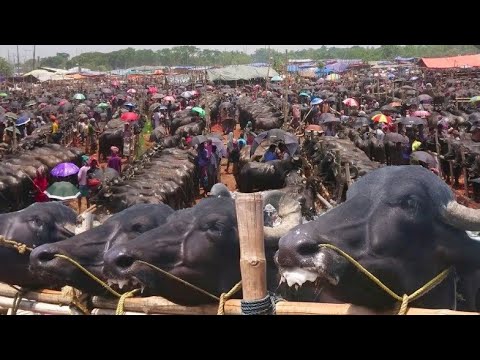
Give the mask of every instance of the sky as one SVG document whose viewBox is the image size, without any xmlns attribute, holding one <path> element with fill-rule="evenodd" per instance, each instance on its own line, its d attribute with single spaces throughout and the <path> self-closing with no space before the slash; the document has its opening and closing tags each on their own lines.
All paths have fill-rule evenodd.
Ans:
<svg viewBox="0 0 480 360">
<path fill-rule="evenodd" d="M 130 47 L 137 49 L 149 49 L 156 50 L 164 48 L 168 48 L 180 45 L 36 45 L 36 52 L 35 56 L 45 57 L 52 56 L 59 52 L 64 52 L 69 53 L 72 57 L 80 54 L 84 52 L 96 51 L 107 52 L 123 49 Z M 204 49 L 235 51 L 243 51 L 252 54 L 257 48 L 264 48 L 268 45 L 193 45 L 199 48 Z M 287 49 L 290 50 L 298 50 L 310 48 L 319 48 L 324 45 L 271 45 L 271 48 L 283 52 Z M 9 54 L 12 61 L 14 56 L 17 57 L 17 47 L 14 45 L 0 45 L 0 57 L 8 59 Z M 19 52 L 20 62 L 23 62 L 27 59 L 31 59 L 33 54 L 33 45 L 19 45 Z M 338 47 L 349 47 L 354 45 L 325 45 L 329 47 L 333 46 Z M 362 46 L 379 46 L 377 45 L 359 45 Z"/>
</svg>

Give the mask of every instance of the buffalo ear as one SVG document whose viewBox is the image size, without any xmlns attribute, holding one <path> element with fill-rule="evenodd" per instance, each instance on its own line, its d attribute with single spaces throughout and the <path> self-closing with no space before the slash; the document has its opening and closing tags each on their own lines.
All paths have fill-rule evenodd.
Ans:
<svg viewBox="0 0 480 360">
<path fill-rule="evenodd" d="M 476 270 L 480 269 L 480 240 L 472 239 L 466 232 L 460 235 L 457 233 L 453 236 L 448 236 L 446 240 L 441 243 L 437 249 L 437 254 L 448 264 L 455 267 L 460 270 Z"/>
</svg>

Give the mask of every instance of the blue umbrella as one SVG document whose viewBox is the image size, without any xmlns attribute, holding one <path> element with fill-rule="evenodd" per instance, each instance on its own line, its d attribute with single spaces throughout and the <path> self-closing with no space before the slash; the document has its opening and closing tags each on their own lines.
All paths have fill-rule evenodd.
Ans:
<svg viewBox="0 0 480 360">
<path fill-rule="evenodd" d="M 273 76 L 271 79 L 272 82 L 276 82 L 284 80 L 279 76 Z"/>
<path fill-rule="evenodd" d="M 135 107 L 135 105 L 131 103 L 128 103 L 123 106 L 127 107 Z"/>
<path fill-rule="evenodd" d="M 56 166 L 51 170 L 51 174 L 52 176 L 61 177 L 65 177 L 76 174 L 79 172 L 79 168 L 74 164 L 65 162 L 66 163 L 61 163 Z"/>
<path fill-rule="evenodd" d="M 16 120 L 16 126 L 21 126 L 27 124 L 29 121 L 30 123 L 30 118 L 27 116 L 22 116 Z"/>
<path fill-rule="evenodd" d="M 315 98 L 311 101 L 311 105 L 317 105 L 322 103 L 323 101 L 323 100 L 319 98 Z"/>
</svg>

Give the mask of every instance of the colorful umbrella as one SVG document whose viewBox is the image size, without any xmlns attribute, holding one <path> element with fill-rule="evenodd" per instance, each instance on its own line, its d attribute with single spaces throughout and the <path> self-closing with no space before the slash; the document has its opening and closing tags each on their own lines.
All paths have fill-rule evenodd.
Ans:
<svg viewBox="0 0 480 360">
<path fill-rule="evenodd" d="M 78 188 L 71 183 L 64 181 L 56 182 L 49 187 L 44 193 L 51 199 L 64 200 L 68 200 L 77 198 L 80 194 Z"/>
<path fill-rule="evenodd" d="M 113 81 L 112 80 L 111 85 L 116 87 L 120 85 L 121 84 L 117 81 Z"/>
<path fill-rule="evenodd" d="M 14 113 L 10 112 L 6 112 L 4 116 L 9 119 L 12 120 L 16 121 L 18 118 L 18 116 Z"/>
<path fill-rule="evenodd" d="M 304 92 L 302 92 L 298 94 L 300 95 L 299 96 L 311 97 L 310 96 L 310 95 Z"/>
<path fill-rule="evenodd" d="M 11 126 L 4 129 L 6 130 L 4 131 L 13 132 L 13 130 Z M 16 134 L 21 135 L 21 133 L 19 129 L 15 127 L 15 130 Z"/>
<path fill-rule="evenodd" d="M 344 104 L 350 107 L 358 107 L 359 105 L 357 101 L 355 99 L 351 98 L 348 98 L 343 101 Z"/>
<path fill-rule="evenodd" d="M 126 121 L 133 122 L 138 120 L 138 114 L 137 114 L 133 112 L 126 112 L 121 115 L 121 120 Z"/>
<path fill-rule="evenodd" d="M 323 101 L 322 99 L 318 98 L 314 98 L 311 102 L 310 104 L 313 105 L 317 105 L 322 103 Z"/>
<path fill-rule="evenodd" d="M 65 162 L 59 164 L 53 168 L 50 172 L 52 176 L 59 177 L 65 177 L 79 173 L 79 169 L 75 164 L 67 162 Z"/>
<path fill-rule="evenodd" d="M 0 93 L 0 97 L 8 97 L 8 94 L 4 93 Z"/>
<path fill-rule="evenodd" d="M 104 109 L 109 107 L 110 105 L 107 103 L 101 102 L 103 103 L 98 104 L 97 107 L 102 108 Z"/>
<path fill-rule="evenodd" d="M 332 73 L 333 74 L 329 74 L 326 78 L 327 81 L 334 81 L 339 79 L 341 77 L 338 74 Z"/>
<path fill-rule="evenodd" d="M 158 93 L 154 95 L 153 94 L 152 99 L 161 99 L 165 97 L 165 95 L 163 94 L 158 94 Z"/>
<path fill-rule="evenodd" d="M 170 101 L 174 102 L 175 100 L 176 99 L 172 96 L 166 96 L 162 99 L 165 101 Z"/>
<path fill-rule="evenodd" d="M 471 98 L 470 101 L 471 102 L 476 102 L 480 101 L 480 96 L 475 96 Z"/>
<path fill-rule="evenodd" d="M 431 116 L 430 115 L 430 113 L 428 111 L 421 110 L 413 112 L 413 116 L 420 117 L 420 118 L 425 117 Z"/>
<path fill-rule="evenodd" d="M 102 88 L 101 91 L 102 93 L 107 94 L 112 94 L 113 91 L 111 89 L 107 88 Z"/>
<path fill-rule="evenodd" d="M 25 116 L 22 116 L 16 120 L 16 124 L 14 125 L 18 126 L 21 126 L 26 124 L 31 121 L 29 117 L 24 115 Z"/>
<path fill-rule="evenodd" d="M 137 91 L 135 89 L 131 88 L 132 89 L 127 90 L 127 93 L 131 94 L 135 94 Z"/>
<path fill-rule="evenodd" d="M 389 105 L 393 107 L 399 107 L 403 106 L 401 104 L 401 102 L 398 102 L 396 101 L 389 104 Z"/>
<path fill-rule="evenodd" d="M 160 107 L 162 105 L 159 103 L 155 103 L 153 104 L 149 107 L 149 111 L 152 112 L 156 109 Z"/>
<path fill-rule="evenodd" d="M 277 75 L 278 76 L 273 76 L 271 79 L 272 82 L 279 82 L 284 80 L 279 76 Z"/>
<path fill-rule="evenodd" d="M 158 89 L 155 87 L 149 87 L 148 89 L 148 93 L 150 94 L 154 94 L 158 92 Z"/>
<path fill-rule="evenodd" d="M 74 95 L 73 98 L 75 100 L 83 100 L 87 99 L 84 97 L 86 96 L 80 93 L 78 93 Z"/>
<path fill-rule="evenodd" d="M 193 112 L 197 112 L 201 117 L 205 117 L 205 110 L 199 107 L 194 107 L 191 109 Z"/>
<path fill-rule="evenodd" d="M 383 114 L 376 114 L 371 118 L 373 122 L 380 123 L 384 123 L 391 124 L 392 122 L 392 118 Z"/>
</svg>

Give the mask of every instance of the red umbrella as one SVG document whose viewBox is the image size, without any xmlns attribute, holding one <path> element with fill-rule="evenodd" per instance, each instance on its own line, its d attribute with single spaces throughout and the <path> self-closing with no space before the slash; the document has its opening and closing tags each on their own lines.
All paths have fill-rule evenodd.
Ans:
<svg viewBox="0 0 480 360">
<path fill-rule="evenodd" d="M 163 98 L 163 100 L 168 102 L 169 101 L 175 101 L 175 98 L 172 96 L 167 96 Z"/>
<path fill-rule="evenodd" d="M 357 101 L 355 99 L 351 98 L 348 98 L 343 101 L 344 104 L 350 107 L 358 107 L 359 105 Z"/>
<path fill-rule="evenodd" d="M 126 112 L 121 115 L 121 120 L 126 121 L 132 122 L 137 120 L 139 115 L 133 112 Z"/>
<path fill-rule="evenodd" d="M 61 106 L 67 103 L 68 101 L 65 99 L 64 99 L 59 102 L 59 106 Z"/>
<path fill-rule="evenodd" d="M 153 94 L 157 93 L 158 91 L 159 90 L 155 87 L 149 87 L 148 89 L 148 93 Z"/>
<path fill-rule="evenodd" d="M 118 81 L 112 81 L 111 84 L 112 86 L 116 86 L 115 87 L 120 85 Z"/>
</svg>

